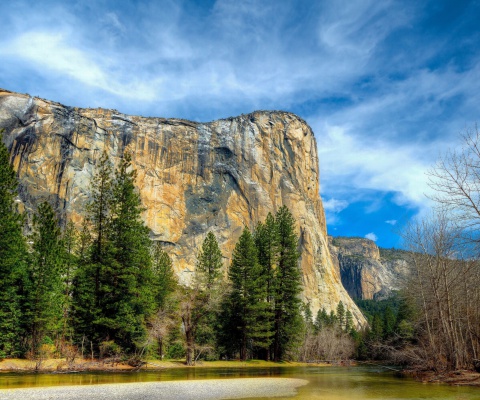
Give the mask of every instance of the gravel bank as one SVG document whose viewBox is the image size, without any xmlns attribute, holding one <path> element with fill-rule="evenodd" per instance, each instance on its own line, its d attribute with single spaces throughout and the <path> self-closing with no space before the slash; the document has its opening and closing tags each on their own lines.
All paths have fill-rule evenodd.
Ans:
<svg viewBox="0 0 480 400">
<path fill-rule="evenodd" d="M 309 382 L 305 380 L 288 378 L 243 378 L 237 379 L 180 381 L 133 383 L 81 386 L 71 386 L 0 390 L 0 400 L 28 400 L 32 399 L 53 400 L 70 400 L 74 399 L 91 400 L 108 400 L 112 399 L 133 400 L 202 400 L 241 399 L 239 398 L 294 396 L 297 388 Z"/>
</svg>

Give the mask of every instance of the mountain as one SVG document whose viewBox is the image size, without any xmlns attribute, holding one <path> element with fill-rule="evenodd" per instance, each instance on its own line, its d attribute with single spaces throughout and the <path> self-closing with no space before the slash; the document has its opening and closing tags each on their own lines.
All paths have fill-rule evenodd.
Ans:
<svg viewBox="0 0 480 400">
<path fill-rule="evenodd" d="M 200 123 L 178 119 L 152 118 L 126 115 L 114 110 L 74 108 L 27 95 L 0 90 L 0 128 L 4 128 L 3 140 L 11 152 L 11 160 L 19 176 L 19 200 L 30 216 L 38 203 L 46 199 L 54 206 L 62 221 L 71 220 L 80 225 L 85 206 L 89 199 L 89 184 L 103 150 L 117 163 L 124 151 L 131 151 L 138 174 L 137 185 L 146 210 L 143 216 L 151 232 L 152 239 L 162 242 L 172 258 L 176 272 L 181 282 L 188 283 L 195 267 L 196 254 L 206 234 L 211 230 L 216 235 L 228 266 L 235 243 L 246 225 L 253 229 L 258 221 L 263 221 L 269 212 L 273 213 L 283 205 L 288 206 L 297 221 L 301 255 L 300 263 L 303 280 L 303 299 L 309 302 L 314 313 L 321 307 L 334 310 L 340 300 L 350 309 L 358 322 L 363 324 L 364 318 L 343 287 L 329 251 L 324 211 L 319 193 L 319 173 L 316 141 L 311 128 L 298 116 L 286 112 L 262 111 L 207 123 Z"/>
<path fill-rule="evenodd" d="M 371 240 L 363 238 L 345 237 L 329 237 L 329 246 L 337 272 L 340 276 L 343 285 L 353 299 L 369 299 L 380 300 L 389 297 L 393 291 L 399 290 L 410 274 L 410 260 L 408 252 L 401 250 L 380 248 Z"/>
</svg>

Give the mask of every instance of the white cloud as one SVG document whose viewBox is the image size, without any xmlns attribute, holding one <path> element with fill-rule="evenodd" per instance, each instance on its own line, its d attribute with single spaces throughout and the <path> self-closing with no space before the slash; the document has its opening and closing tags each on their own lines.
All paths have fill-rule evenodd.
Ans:
<svg viewBox="0 0 480 400">
<path fill-rule="evenodd" d="M 373 241 L 377 241 L 378 239 L 377 235 L 374 235 L 376 234 L 372 232 L 367 234 L 366 233 L 365 238 Z"/>
<path fill-rule="evenodd" d="M 396 220 L 387 220 L 384 222 L 390 225 L 394 226 L 396 225 L 398 221 Z"/>
<path fill-rule="evenodd" d="M 232 105 L 243 112 L 258 108 L 278 108 L 287 109 L 297 102 L 315 96 L 322 96 L 344 90 L 344 85 L 350 85 L 360 76 L 375 67 L 366 62 L 372 57 L 372 50 L 392 29 L 409 21 L 398 16 L 394 25 L 385 11 L 387 7 L 373 3 L 360 6 L 347 2 L 341 7 L 311 6 L 322 14 L 312 12 L 302 23 L 312 25 L 308 34 L 320 36 L 310 43 L 296 31 L 292 36 L 285 30 L 297 9 L 288 3 L 277 2 L 265 3 L 218 0 L 208 15 L 208 25 L 175 2 L 159 5 L 147 2 L 136 9 L 138 21 L 128 24 L 126 19 L 132 16 L 97 7 L 94 20 L 57 4 L 54 10 L 66 24 L 54 23 L 51 17 L 38 18 L 49 7 L 32 10 L 21 1 L 17 6 L 22 19 L 17 19 L 8 36 L 0 40 L 1 53 L 10 59 L 26 61 L 30 69 L 37 71 L 47 80 L 71 78 L 84 85 L 89 85 L 115 95 L 118 103 L 123 104 L 123 99 L 148 102 L 142 106 L 157 110 L 166 106 L 177 113 L 193 104 L 201 103 L 204 109 L 219 109 L 217 117 L 229 116 Z M 92 39 L 93 29 L 102 34 Z M 276 16 L 265 25 L 265 19 L 272 15 Z M 105 104 L 105 106 L 118 108 L 118 104 Z M 363 59 L 361 69 L 358 61 L 359 57 Z"/>
<path fill-rule="evenodd" d="M 75 79 L 84 84 L 96 87 L 116 95 L 133 99 L 152 100 L 155 94 L 147 83 L 137 80 L 133 74 L 129 79 L 121 79 L 115 69 L 116 61 L 99 55 L 95 57 L 95 52 L 90 52 L 76 47 L 70 41 L 69 33 L 55 33 L 47 31 L 30 31 L 17 37 L 3 49 L 4 55 L 12 57 L 22 59 L 44 71 L 64 75 Z"/>
<path fill-rule="evenodd" d="M 425 177 L 425 172 L 431 164 L 432 159 L 425 159 L 425 154 L 429 153 L 429 149 L 421 148 L 409 143 L 402 145 L 386 142 L 370 140 L 353 135 L 345 126 L 325 126 L 316 128 L 322 177 L 322 193 L 334 194 L 339 181 L 353 189 L 370 189 L 384 191 L 393 191 L 402 193 L 408 201 L 420 204 L 425 202 L 424 193 L 429 190 Z"/>
<path fill-rule="evenodd" d="M 345 200 L 341 200 L 333 198 L 331 198 L 323 202 L 324 210 L 332 212 L 337 213 L 343 210 L 348 207 L 349 203 Z"/>
</svg>

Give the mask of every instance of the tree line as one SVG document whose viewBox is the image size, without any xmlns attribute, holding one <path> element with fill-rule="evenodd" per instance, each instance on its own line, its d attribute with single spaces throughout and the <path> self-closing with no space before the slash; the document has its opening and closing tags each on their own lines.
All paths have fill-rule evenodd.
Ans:
<svg viewBox="0 0 480 400">
<path fill-rule="evenodd" d="M 281 207 L 275 215 L 270 214 L 251 231 L 245 228 L 234 249 L 231 264 L 226 268 L 215 235 L 209 231 L 198 253 L 196 267 L 189 286 L 179 285 L 173 270 L 172 261 L 161 245 L 150 240 L 149 231 L 141 218 L 143 210 L 139 194 L 135 187 L 136 174 L 129 153 L 125 153 L 116 169 L 105 152 L 99 160 L 96 172 L 91 181 L 91 199 L 86 207 L 83 225 L 78 230 L 71 221 L 62 228 L 49 202 L 39 204 L 33 218 L 30 234 L 24 236 L 25 216 L 17 211 L 17 178 L 9 162 L 9 152 L 2 143 L 0 149 L 0 357 L 27 357 L 35 359 L 50 356 L 61 356 L 73 359 L 78 356 L 107 357 L 119 355 L 185 357 L 187 364 L 193 364 L 197 358 L 261 358 L 278 361 L 291 357 L 300 344 L 303 321 L 300 310 L 301 278 L 299 268 L 295 222 L 287 207 Z"/>
</svg>

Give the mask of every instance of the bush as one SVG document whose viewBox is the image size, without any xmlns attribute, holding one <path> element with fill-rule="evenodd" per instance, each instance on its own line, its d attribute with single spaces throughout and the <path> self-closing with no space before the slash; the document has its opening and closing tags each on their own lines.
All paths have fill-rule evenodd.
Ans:
<svg viewBox="0 0 480 400">
<path fill-rule="evenodd" d="M 119 356 L 122 352 L 122 348 L 117 344 L 113 341 L 105 341 L 101 343 L 100 348 L 100 358 L 111 357 Z"/>
<path fill-rule="evenodd" d="M 175 343 L 167 347 L 166 358 L 169 359 L 180 359 L 185 357 L 186 353 L 184 347 L 179 343 Z"/>
</svg>

